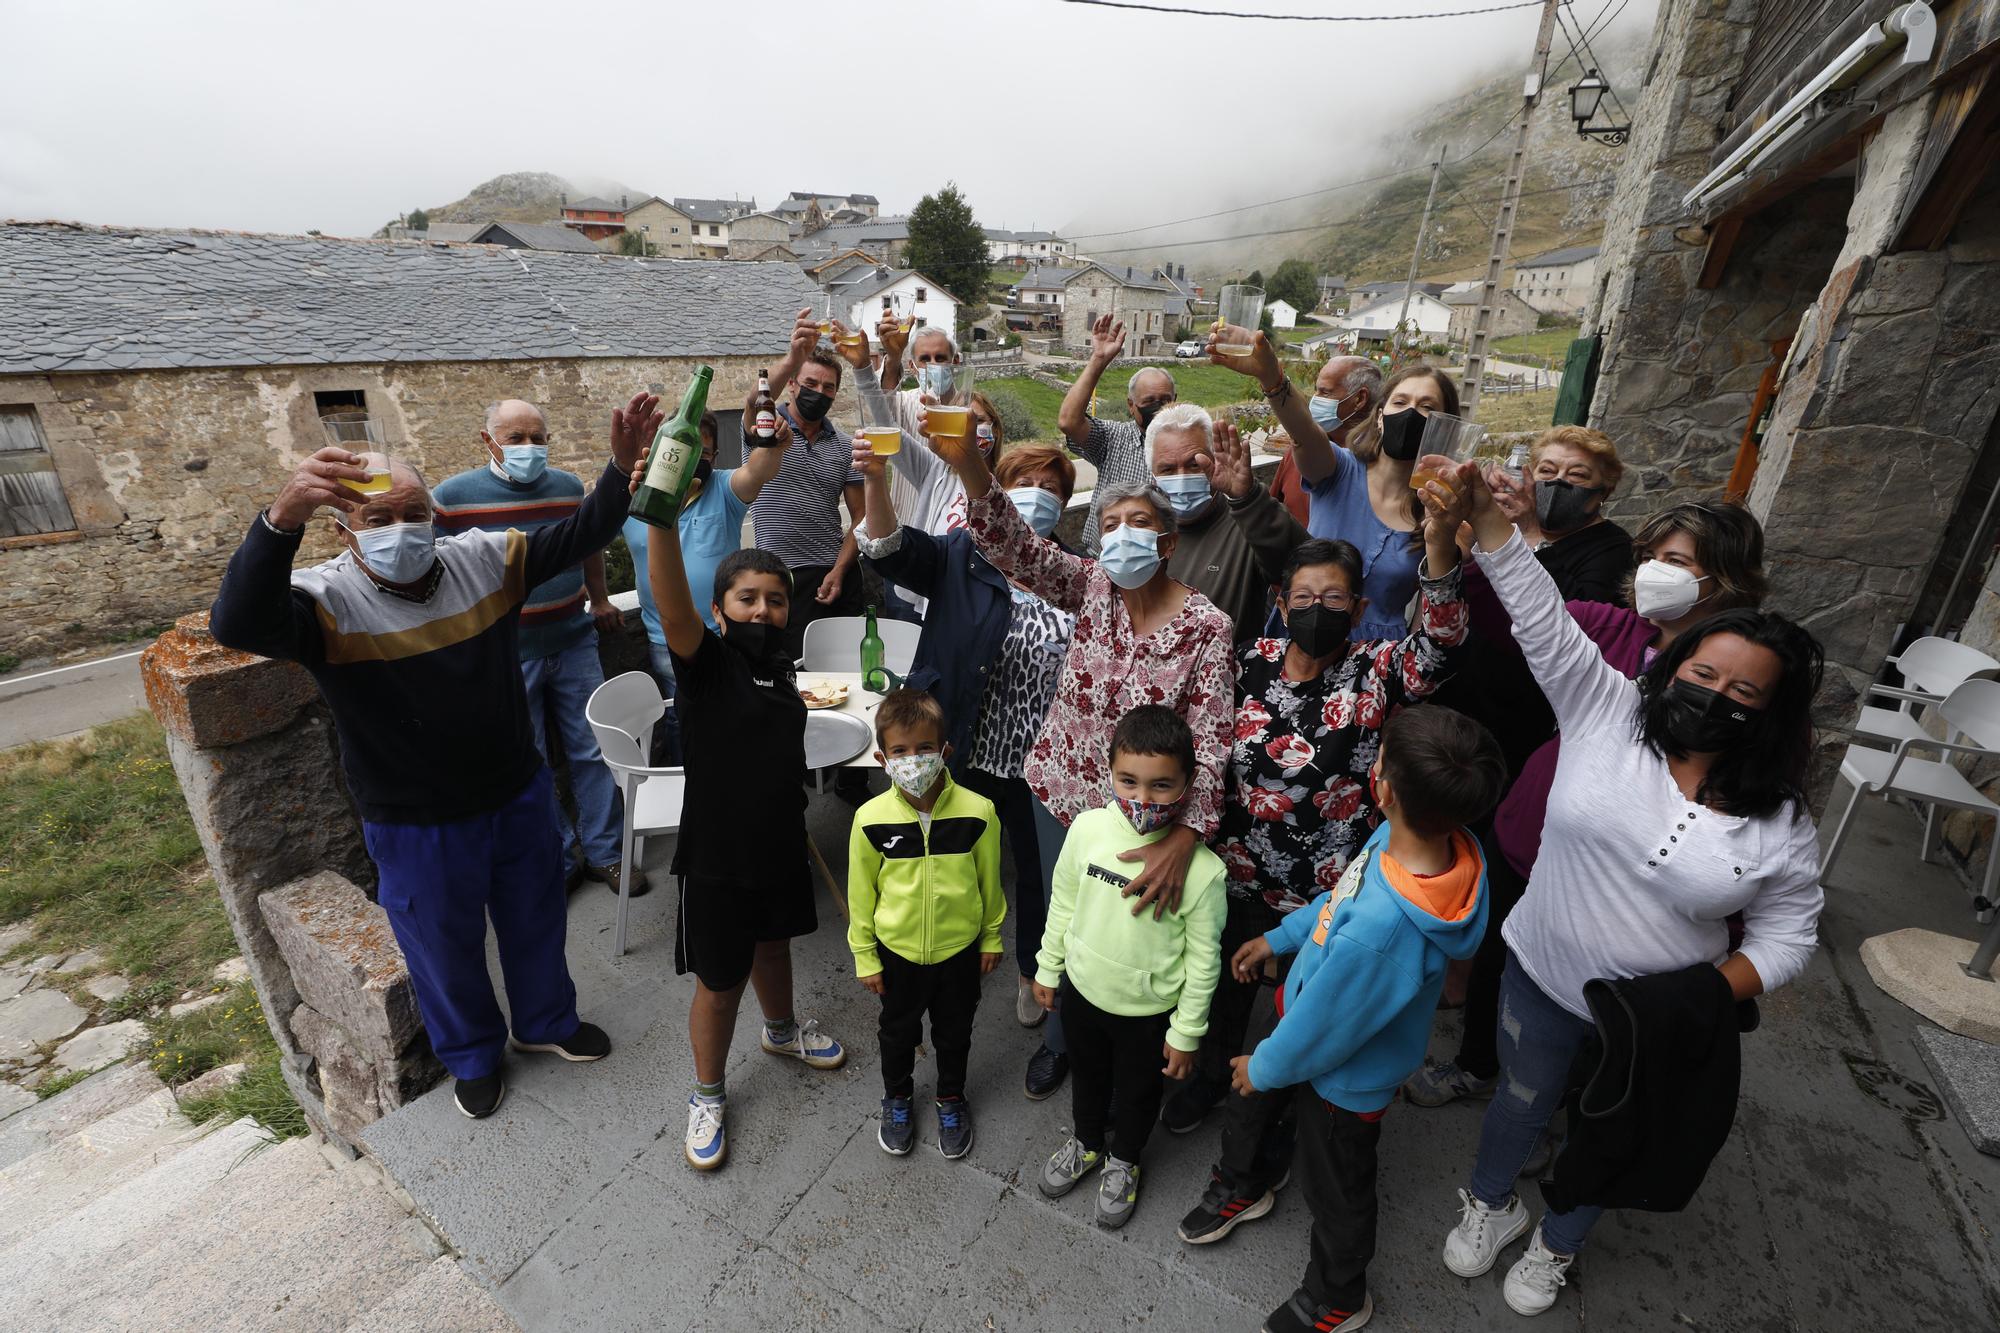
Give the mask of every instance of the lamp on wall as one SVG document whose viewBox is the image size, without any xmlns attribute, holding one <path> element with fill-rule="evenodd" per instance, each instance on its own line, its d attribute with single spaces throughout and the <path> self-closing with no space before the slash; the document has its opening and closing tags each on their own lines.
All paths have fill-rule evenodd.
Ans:
<svg viewBox="0 0 2000 1333">
<path fill-rule="evenodd" d="M 1631 125 L 1610 125 L 1594 126 L 1589 124 L 1597 115 L 1604 97 L 1611 87 L 1595 68 L 1590 68 L 1581 81 L 1569 89 L 1572 116 L 1579 136 L 1589 138 L 1611 146 L 1623 145 L 1628 141 Z"/>
</svg>

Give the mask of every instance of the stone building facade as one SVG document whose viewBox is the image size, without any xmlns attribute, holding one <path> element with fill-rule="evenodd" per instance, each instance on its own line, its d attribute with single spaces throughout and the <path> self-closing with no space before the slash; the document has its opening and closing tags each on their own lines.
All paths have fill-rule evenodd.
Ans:
<svg viewBox="0 0 2000 1333">
<path fill-rule="evenodd" d="M 1107 314 L 1126 325 L 1126 356 L 1160 355 L 1171 331 L 1168 324 L 1168 305 L 1180 308 L 1185 302 L 1171 285 L 1147 271 L 1122 267 L 1115 269 L 1094 263 L 1075 271 L 1062 288 L 1062 346 L 1073 353 L 1088 352 L 1091 328 L 1098 317 Z"/>
<path fill-rule="evenodd" d="M 0 540 L 0 651 L 30 657 L 137 632 L 208 604 L 243 530 L 301 460 L 327 442 L 319 417 L 331 406 L 365 409 L 390 453 L 413 460 L 434 480 L 486 461 L 478 436 L 488 402 L 518 396 L 543 406 L 553 434 L 551 463 L 594 479 L 607 453 L 611 410 L 642 388 L 677 400 L 699 362 L 715 367 L 710 402 L 724 409 L 740 405 L 760 369 L 781 354 L 791 316 L 814 291 L 795 265 L 682 263 L 543 253 L 515 258 L 503 252 L 282 238 L 227 238 L 199 277 L 185 272 L 150 311 L 132 301 L 97 308 L 94 293 L 133 275 L 68 248 L 107 233 L 0 226 L 0 405 L 31 409 L 74 517 L 72 530 Z M 431 310 L 413 322 L 377 306 L 373 327 L 342 327 L 343 347 L 323 325 L 350 315 L 310 270 L 330 252 L 365 274 L 406 263 Z M 234 299 L 233 288 L 254 283 L 263 306 L 239 315 L 234 329 L 198 316 Z M 97 342 L 120 350 L 94 358 L 66 352 L 102 317 L 128 320 Z M 69 290 L 74 299 L 40 308 L 7 298 L 38 283 Z M 330 531 L 315 532 L 300 559 L 334 554 Z M 165 366 L 138 363 L 199 354 L 228 364 Z M 566 328 L 546 316 L 546 302 L 561 300 L 571 320 Z M 77 331 L 50 327 L 51 311 L 63 312 Z M 430 338 L 426 322 L 464 321 Z M 140 233 L 141 244 L 179 234 Z"/>
</svg>

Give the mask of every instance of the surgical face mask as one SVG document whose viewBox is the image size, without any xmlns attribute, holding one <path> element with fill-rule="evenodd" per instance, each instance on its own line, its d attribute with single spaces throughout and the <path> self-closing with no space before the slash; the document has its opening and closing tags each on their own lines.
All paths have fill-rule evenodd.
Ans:
<svg viewBox="0 0 2000 1333">
<path fill-rule="evenodd" d="M 501 469 L 509 480 L 523 484 L 533 483 L 543 475 L 547 462 L 547 447 L 541 445 L 500 445 L 502 456 Z"/>
<path fill-rule="evenodd" d="M 402 584 L 413 583 L 428 572 L 435 560 L 435 533 L 432 523 L 426 522 L 403 523 L 350 531 L 355 540 L 361 562 L 377 576 L 391 583 Z"/>
<path fill-rule="evenodd" d="M 1315 394 L 1308 402 L 1309 411 L 1314 421 L 1325 431 L 1330 434 L 1343 428 L 1349 423 L 1340 412 L 1340 403 L 1345 400 Z"/>
<path fill-rule="evenodd" d="M 1596 500 L 1603 493 L 1601 488 L 1585 487 L 1559 478 L 1536 481 L 1535 486 L 1535 505 L 1538 525 L 1547 533 L 1565 533 L 1578 529 L 1588 522 L 1596 510 Z"/>
<path fill-rule="evenodd" d="M 1287 610 L 1287 623 L 1290 639 L 1311 658 L 1328 656 L 1346 647 L 1351 633 L 1352 615 L 1350 610 L 1333 610 L 1317 602 L 1306 607 Z"/>
<path fill-rule="evenodd" d="M 1703 599 L 1699 586 L 1708 576 L 1697 577 L 1684 568 L 1654 559 L 1648 559 L 1635 572 L 1633 584 L 1633 610 L 1641 616 L 1654 621 L 1673 621 L 1685 616 Z"/>
<path fill-rule="evenodd" d="M 935 363 L 918 366 L 917 371 L 918 387 L 921 392 L 940 400 L 945 399 L 951 392 L 953 385 L 953 367 L 948 364 Z"/>
<path fill-rule="evenodd" d="M 1205 510 L 1212 498 L 1212 484 L 1207 476 L 1198 472 L 1153 477 L 1154 484 L 1167 495 L 1177 515 L 1183 518 L 1195 516 Z"/>
<path fill-rule="evenodd" d="M 1040 537 L 1047 539 L 1054 530 L 1061 516 L 1062 506 L 1058 498 L 1042 487 L 1018 487 L 1007 491 L 1008 496 L 1030 528 Z"/>
<path fill-rule="evenodd" d="M 1744 742 L 1754 726 L 1758 711 L 1692 681 L 1678 678 L 1670 683 L 1665 692 L 1667 707 L 1665 726 L 1668 737 L 1676 747 L 1687 753 L 1707 753 L 1728 750 Z"/>
<path fill-rule="evenodd" d="M 746 657 L 761 662 L 776 656 L 781 646 L 781 629 L 766 623 L 733 620 L 725 615 L 719 618 L 723 641 Z"/>
<path fill-rule="evenodd" d="M 1394 461 L 1410 461 L 1418 456 L 1427 419 L 1423 413 L 1413 407 L 1398 412 L 1385 414 L 1382 419 L 1381 448 L 1385 455 Z"/>
<path fill-rule="evenodd" d="M 802 422 L 817 422 L 823 420 L 832 406 L 833 397 L 816 389 L 800 386 L 793 394 L 793 410 Z"/>
<path fill-rule="evenodd" d="M 1136 832 L 1143 836 L 1173 825 L 1184 804 L 1185 797 L 1171 802 L 1151 802 L 1132 799 L 1114 793 L 1114 800 L 1118 808 L 1128 819 Z"/>
<path fill-rule="evenodd" d="M 1161 564 L 1158 548 L 1159 535 L 1157 531 L 1122 524 L 1102 538 L 1099 560 L 1107 575 L 1116 586 L 1127 590 L 1141 587 L 1154 576 Z"/>
<path fill-rule="evenodd" d="M 944 757 L 939 753 L 900 755 L 886 761 L 885 770 L 892 781 L 911 799 L 920 799 L 928 793 L 945 767 Z"/>
</svg>

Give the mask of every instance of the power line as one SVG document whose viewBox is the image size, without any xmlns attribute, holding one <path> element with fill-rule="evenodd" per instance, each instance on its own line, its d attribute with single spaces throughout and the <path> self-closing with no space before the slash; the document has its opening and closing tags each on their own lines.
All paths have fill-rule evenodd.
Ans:
<svg viewBox="0 0 2000 1333">
<path fill-rule="evenodd" d="M 1576 59 L 1580 72 L 1586 68 L 1603 69 L 1594 51 L 1589 45 L 1582 20 L 1575 16 L 1571 0 L 1563 0 L 1557 11 L 1557 19 L 1572 55 Z M 1606 80 L 1606 90 L 1619 118 L 1629 124 L 1632 118 L 1608 80 Z M 1565 22 L 1561 11 L 1566 8 L 1571 10 L 1570 20 Z M 1570 21 L 1575 21 L 1576 37 L 1572 38 L 1570 32 Z M 1589 64 L 1585 63 L 1584 54 L 1589 55 Z"/>
<path fill-rule="evenodd" d="M 1309 15 L 1196 9 L 1136 2 L 1132 0 L 1062 0 L 1069 4 L 1183 15 L 1261 20 L 1332 22 L 1406 21 L 1478 15 L 1540 6 L 1542 0 L 1526 0 L 1474 9 L 1408 14 Z"/>
</svg>

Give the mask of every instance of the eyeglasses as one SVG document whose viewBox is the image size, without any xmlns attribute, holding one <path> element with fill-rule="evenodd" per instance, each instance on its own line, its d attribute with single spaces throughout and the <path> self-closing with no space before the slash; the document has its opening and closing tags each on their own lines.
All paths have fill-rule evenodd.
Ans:
<svg viewBox="0 0 2000 1333">
<path fill-rule="evenodd" d="M 1308 609 L 1316 603 L 1326 609 L 1336 611 L 1349 609 L 1353 602 L 1352 594 L 1335 591 L 1329 591 L 1316 597 L 1307 593 L 1299 593 L 1289 596 L 1287 600 L 1288 608 L 1292 610 Z"/>
</svg>

